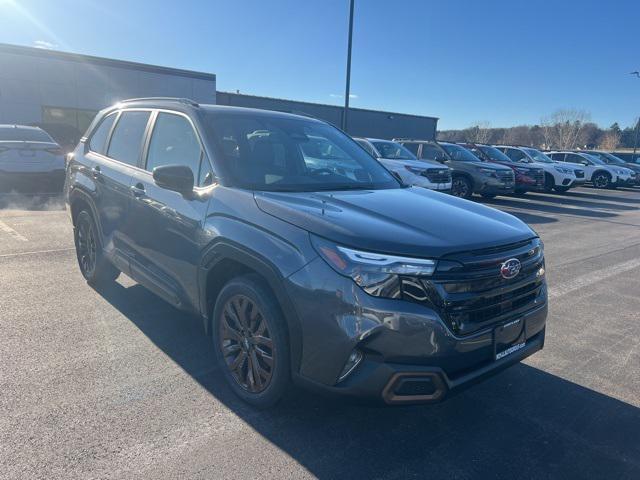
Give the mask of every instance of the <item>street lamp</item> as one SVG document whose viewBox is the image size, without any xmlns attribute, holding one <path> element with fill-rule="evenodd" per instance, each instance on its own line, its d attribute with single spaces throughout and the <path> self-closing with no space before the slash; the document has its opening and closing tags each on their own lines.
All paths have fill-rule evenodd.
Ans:
<svg viewBox="0 0 640 480">
<path fill-rule="evenodd" d="M 349 26 L 348 37 L 347 63 L 346 74 L 346 78 L 345 101 L 343 114 L 342 119 L 342 130 L 346 132 L 347 130 L 347 121 L 349 105 L 350 91 L 350 83 L 351 61 L 352 42 L 353 24 L 354 4 L 354 0 L 350 0 Z"/>
</svg>

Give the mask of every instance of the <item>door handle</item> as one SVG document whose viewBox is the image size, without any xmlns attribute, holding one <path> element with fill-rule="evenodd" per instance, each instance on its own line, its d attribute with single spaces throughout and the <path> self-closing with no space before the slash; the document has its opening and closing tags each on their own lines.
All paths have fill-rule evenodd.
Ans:
<svg viewBox="0 0 640 480">
<path fill-rule="evenodd" d="M 139 183 L 137 183 L 137 184 L 130 187 L 130 189 L 134 197 L 139 198 L 143 197 L 146 194 L 145 189 L 143 184 Z"/>
</svg>

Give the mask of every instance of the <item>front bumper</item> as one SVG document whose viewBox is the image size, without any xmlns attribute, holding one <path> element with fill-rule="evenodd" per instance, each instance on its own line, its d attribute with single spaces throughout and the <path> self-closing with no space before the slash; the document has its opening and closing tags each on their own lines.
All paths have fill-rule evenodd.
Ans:
<svg viewBox="0 0 640 480">
<path fill-rule="evenodd" d="M 515 185 L 514 182 L 504 182 L 500 180 L 493 178 L 489 177 L 485 177 L 480 181 L 476 181 L 476 192 L 479 193 L 496 194 L 496 195 L 513 193 L 515 189 Z"/>
<path fill-rule="evenodd" d="M 441 401 L 449 395 L 505 368 L 542 348 L 547 312 L 547 298 L 546 287 L 541 290 L 534 307 L 512 318 L 505 319 L 468 335 L 456 336 L 435 310 L 424 305 L 406 301 L 369 296 L 350 279 L 338 275 L 318 257 L 289 278 L 287 284 L 288 295 L 293 301 L 300 322 L 302 354 L 294 379 L 303 384 L 324 392 L 352 397 L 373 399 L 389 404 L 422 403 Z M 521 339 L 525 342 L 524 347 L 496 361 L 497 328 L 515 320 L 522 321 Z M 347 359 L 355 348 L 363 354 L 363 360 L 343 381 L 338 381 Z"/>
</svg>

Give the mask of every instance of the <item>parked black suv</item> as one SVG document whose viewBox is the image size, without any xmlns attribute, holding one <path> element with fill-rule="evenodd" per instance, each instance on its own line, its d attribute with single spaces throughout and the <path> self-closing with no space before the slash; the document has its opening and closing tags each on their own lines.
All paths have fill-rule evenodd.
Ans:
<svg viewBox="0 0 640 480">
<path fill-rule="evenodd" d="M 69 161 L 65 190 L 74 227 L 77 255 L 82 275 L 95 286 L 113 281 L 122 271 L 176 307 L 198 314 L 213 342 L 219 364 L 234 392 L 256 406 L 270 406 L 282 395 L 291 380 L 320 390 L 358 397 L 373 397 L 392 404 L 438 401 L 454 391 L 517 362 L 543 347 L 547 304 L 542 242 L 530 228 L 511 215 L 468 201 L 419 188 L 405 187 L 352 139 L 326 122 L 284 113 L 208 105 L 173 99 L 127 100 L 99 113 Z"/>
</svg>

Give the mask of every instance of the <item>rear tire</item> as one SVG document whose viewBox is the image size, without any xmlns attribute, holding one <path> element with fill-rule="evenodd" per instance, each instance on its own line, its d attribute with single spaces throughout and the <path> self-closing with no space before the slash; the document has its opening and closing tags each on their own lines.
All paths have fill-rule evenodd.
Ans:
<svg viewBox="0 0 640 480">
<path fill-rule="evenodd" d="M 220 291 L 212 312 L 212 336 L 218 364 L 231 388 L 241 399 L 257 408 L 267 408 L 273 406 L 284 396 L 290 385 L 290 357 L 287 330 L 277 301 L 259 276 L 252 274 L 231 279 Z"/>
<path fill-rule="evenodd" d="M 78 215 L 76 219 L 74 231 L 74 240 L 79 268 L 86 281 L 91 285 L 95 286 L 113 282 L 119 276 L 120 271 L 105 258 L 95 222 L 91 214 L 84 209 Z"/>
<path fill-rule="evenodd" d="M 452 180 L 451 194 L 457 197 L 466 199 L 470 199 L 473 194 L 473 186 L 470 180 L 465 177 L 461 176 L 455 176 Z"/>
</svg>

